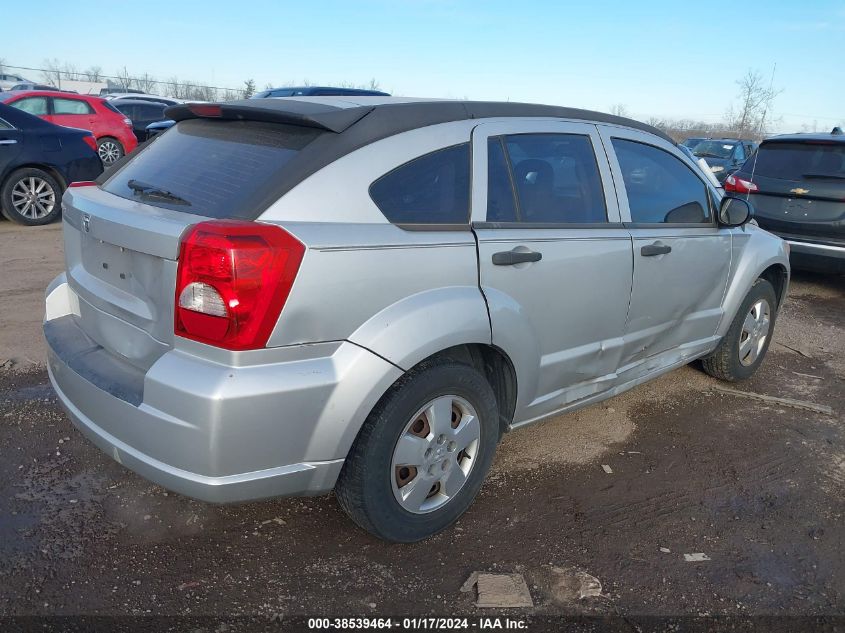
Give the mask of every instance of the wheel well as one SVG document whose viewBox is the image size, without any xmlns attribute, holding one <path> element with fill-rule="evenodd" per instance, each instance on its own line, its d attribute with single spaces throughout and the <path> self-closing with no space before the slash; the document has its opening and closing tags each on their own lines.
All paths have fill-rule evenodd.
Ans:
<svg viewBox="0 0 845 633">
<path fill-rule="evenodd" d="M 510 359 L 499 349 L 491 345 L 477 344 L 464 344 L 442 350 L 422 362 L 428 362 L 445 359 L 464 363 L 472 366 L 484 376 L 492 388 L 496 397 L 499 414 L 500 435 L 506 432 L 513 419 L 516 404 L 517 390 L 516 374 Z"/>
<path fill-rule="evenodd" d="M 760 278 L 764 279 L 771 283 L 775 291 L 776 296 L 778 300 L 778 306 L 782 305 L 785 298 L 785 293 L 787 286 L 788 273 L 785 267 L 779 264 L 774 264 L 765 270 L 760 274 Z"/>
<path fill-rule="evenodd" d="M 8 174 L 1 184 L 5 184 L 9 177 L 17 171 L 22 169 L 26 169 L 30 168 L 45 171 L 55 179 L 63 190 L 67 188 L 67 184 L 63 176 L 57 169 L 49 165 L 39 164 L 25 164 L 21 165 L 18 165 L 12 170 Z"/>
</svg>

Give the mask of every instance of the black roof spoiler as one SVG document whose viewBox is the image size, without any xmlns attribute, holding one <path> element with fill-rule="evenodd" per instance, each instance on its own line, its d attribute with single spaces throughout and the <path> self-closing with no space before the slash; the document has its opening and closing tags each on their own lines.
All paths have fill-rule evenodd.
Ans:
<svg viewBox="0 0 845 633">
<path fill-rule="evenodd" d="M 176 121 L 198 118 L 211 118 L 229 120 L 244 120 L 287 124 L 320 129 L 336 133 L 342 132 L 371 112 L 374 106 L 361 106 L 345 108 L 291 99 L 251 99 L 220 103 L 189 103 L 170 106 L 165 111 L 165 116 Z"/>
</svg>

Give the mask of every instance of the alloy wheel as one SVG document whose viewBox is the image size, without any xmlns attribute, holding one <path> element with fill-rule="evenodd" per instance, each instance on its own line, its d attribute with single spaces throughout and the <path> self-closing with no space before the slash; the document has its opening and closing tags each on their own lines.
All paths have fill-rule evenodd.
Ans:
<svg viewBox="0 0 845 633">
<path fill-rule="evenodd" d="M 52 213 L 56 205 L 56 192 L 51 184 L 46 180 L 33 175 L 23 178 L 14 185 L 11 195 L 12 199 L 12 205 L 17 213 L 23 217 L 34 220 L 44 218 Z"/>
<path fill-rule="evenodd" d="M 120 158 L 120 149 L 115 141 L 105 140 L 100 143 L 98 147 L 98 153 L 102 162 L 107 165 L 111 165 Z"/>
</svg>

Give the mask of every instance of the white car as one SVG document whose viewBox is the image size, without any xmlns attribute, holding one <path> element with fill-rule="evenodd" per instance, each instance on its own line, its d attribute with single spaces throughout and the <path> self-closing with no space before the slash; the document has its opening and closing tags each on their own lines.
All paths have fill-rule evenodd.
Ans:
<svg viewBox="0 0 845 633">
<path fill-rule="evenodd" d="M 0 91 L 6 91 L 10 89 L 14 86 L 21 83 L 32 83 L 31 80 L 25 78 L 19 75 L 8 73 L 0 73 Z"/>
</svg>

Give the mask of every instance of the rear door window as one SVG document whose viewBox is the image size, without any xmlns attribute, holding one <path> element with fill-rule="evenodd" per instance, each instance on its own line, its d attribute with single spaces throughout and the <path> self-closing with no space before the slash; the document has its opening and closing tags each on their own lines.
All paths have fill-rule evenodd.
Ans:
<svg viewBox="0 0 845 633">
<path fill-rule="evenodd" d="M 48 102 L 46 97 L 32 97 L 28 98 L 24 98 L 11 103 L 9 105 L 23 111 L 36 116 L 44 116 L 48 114 Z"/>
<path fill-rule="evenodd" d="M 464 143 L 424 155 L 400 166 L 373 182 L 369 190 L 371 198 L 390 222 L 397 224 L 467 224 L 469 220 L 470 174 L 470 156 L 469 143 Z"/>
<path fill-rule="evenodd" d="M 712 221 L 708 199 L 707 186 L 682 161 L 668 152 L 651 145 L 614 137 L 612 142 L 622 173 L 632 222 L 647 224 L 698 224 Z"/>
<path fill-rule="evenodd" d="M 104 183 L 103 189 L 121 197 L 183 212 L 216 218 L 254 219 L 271 203 L 279 174 L 297 157 L 301 150 L 324 133 L 319 130 L 306 127 L 247 121 L 220 121 L 201 119 L 190 119 L 178 123 L 166 134 L 161 136 L 139 153 Z"/>
<path fill-rule="evenodd" d="M 758 149 L 755 163 L 753 167 L 755 175 L 778 179 L 798 181 L 808 179 L 829 179 L 836 180 L 845 178 L 845 143 L 822 143 L 776 142 L 763 143 Z"/>
</svg>

